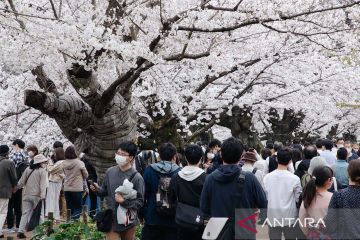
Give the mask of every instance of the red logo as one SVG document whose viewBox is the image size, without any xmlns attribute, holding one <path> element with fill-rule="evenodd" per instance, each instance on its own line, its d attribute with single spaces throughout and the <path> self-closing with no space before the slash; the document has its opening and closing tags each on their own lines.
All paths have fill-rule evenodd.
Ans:
<svg viewBox="0 0 360 240">
<path fill-rule="evenodd" d="M 251 215 L 250 216 L 245 218 L 238 221 L 237 222 L 238 225 L 243 228 L 248 229 L 246 230 L 250 231 L 254 233 L 257 233 L 256 227 L 255 230 L 253 227 L 250 227 L 254 225 L 256 226 L 256 221 L 258 214 L 259 213 L 253 213 L 255 214 Z M 244 223 L 248 221 L 251 221 L 252 225 L 250 226 L 249 226 Z"/>
</svg>

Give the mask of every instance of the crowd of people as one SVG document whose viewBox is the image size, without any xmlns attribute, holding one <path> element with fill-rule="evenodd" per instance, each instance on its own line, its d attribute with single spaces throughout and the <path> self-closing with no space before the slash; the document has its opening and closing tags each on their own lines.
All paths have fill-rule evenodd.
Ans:
<svg viewBox="0 0 360 240">
<path fill-rule="evenodd" d="M 63 210 L 70 209 L 72 219 L 78 219 L 87 196 L 90 201 L 90 217 L 99 212 L 97 198 L 105 199 L 106 207 L 111 213 L 106 232 L 107 239 L 134 240 L 136 230 L 139 224 L 143 224 L 142 233 L 142 240 L 211 239 L 211 234 L 220 235 L 215 239 L 256 239 L 256 233 L 253 229 L 266 226 L 269 239 L 357 239 L 360 234 L 360 229 L 357 223 L 360 212 L 354 211 L 348 217 L 343 209 L 357 209 L 360 204 L 360 160 L 359 145 L 350 141 L 322 139 L 315 142 L 302 144 L 298 140 L 286 146 L 278 142 L 267 141 L 265 147 L 258 153 L 255 149 L 245 145 L 235 138 L 230 138 L 222 142 L 214 139 L 205 147 L 198 144 L 189 144 L 180 154 L 172 143 L 163 143 L 156 149 L 139 151 L 137 145 L 129 141 L 122 142 L 114 153 L 114 166 L 107 170 L 103 180 L 98 184 L 97 174 L 86 155 L 86 151 L 77 156 L 75 146 L 69 146 L 65 150 L 60 142 L 55 142 L 52 156 L 48 158 L 39 152 L 36 146 L 30 145 L 25 150 L 25 143 L 21 139 L 14 140 L 12 152 L 7 145 L 0 145 L 0 238 L 7 232 L 17 231 L 18 238 L 26 238 L 27 225 L 33 210 L 40 200 L 45 202 L 44 217 L 50 212 L 54 213 L 55 220 L 61 220 Z M 249 218 L 256 215 L 256 220 L 247 222 L 245 227 L 238 226 L 236 221 Z M 102 219 L 95 217 L 96 221 L 107 221 L 102 213 Z M 318 224 L 306 224 L 307 218 Z M 3 229 L 5 221 L 8 229 Z"/>
</svg>

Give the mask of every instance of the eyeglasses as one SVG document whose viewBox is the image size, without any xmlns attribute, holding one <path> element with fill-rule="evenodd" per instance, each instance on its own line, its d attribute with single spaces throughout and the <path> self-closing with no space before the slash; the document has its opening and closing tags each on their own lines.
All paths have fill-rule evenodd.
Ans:
<svg viewBox="0 0 360 240">
<path fill-rule="evenodd" d="M 116 154 L 122 156 L 127 157 L 131 156 L 129 154 L 121 152 L 117 152 Z"/>
</svg>

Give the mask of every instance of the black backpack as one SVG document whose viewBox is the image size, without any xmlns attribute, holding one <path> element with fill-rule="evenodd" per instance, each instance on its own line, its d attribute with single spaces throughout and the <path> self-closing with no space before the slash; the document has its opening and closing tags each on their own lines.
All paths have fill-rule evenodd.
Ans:
<svg viewBox="0 0 360 240">
<path fill-rule="evenodd" d="M 113 210 L 111 209 L 106 209 L 106 210 L 98 212 L 95 217 L 97 229 L 101 232 L 110 232 L 112 229 L 113 214 Z"/>
<path fill-rule="evenodd" d="M 27 159 L 25 158 L 23 154 L 21 154 L 22 157 L 22 161 L 17 164 L 16 168 L 17 180 L 21 180 L 20 179 L 22 176 L 27 167 L 29 167 L 29 163 Z"/>
<path fill-rule="evenodd" d="M 171 203 L 170 194 L 170 187 L 171 175 L 169 174 L 164 174 L 157 172 L 159 179 L 158 189 L 156 195 L 156 211 L 159 215 L 167 217 L 171 217 L 175 215 L 176 210 L 174 205 Z"/>
<path fill-rule="evenodd" d="M 277 158 L 274 154 L 273 156 L 270 156 L 269 159 L 269 173 L 277 169 L 278 165 Z"/>
</svg>

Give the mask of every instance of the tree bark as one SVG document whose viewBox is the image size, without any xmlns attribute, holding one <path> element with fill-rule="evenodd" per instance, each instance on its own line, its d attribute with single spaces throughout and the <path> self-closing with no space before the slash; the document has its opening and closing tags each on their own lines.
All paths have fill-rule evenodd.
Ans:
<svg viewBox="0 0 360 240">
<path fill-rule="evenodd" d="M 25 90 L 25 104 L 39 110 L 55 120 L 65 135 L 75 146 L 78 152 L 88 150 L 88 156 L 96 169 L 101 180 L 108 168 L 115 165 L 114 155 L 118 146 L 122 141 L 129 140 L 134 140 L 136 132 L 136 119 L 129 112 L 128 106 L 121 97 L 116 96 L 112 102 L 111 107 L 107 113 L 102 117 L 98 118 L 94 115 L 90 106 L 78 98 L 68 95 L 61 95 L 58 97 L 42 92 L 30 90 Z"/>
</svg>

